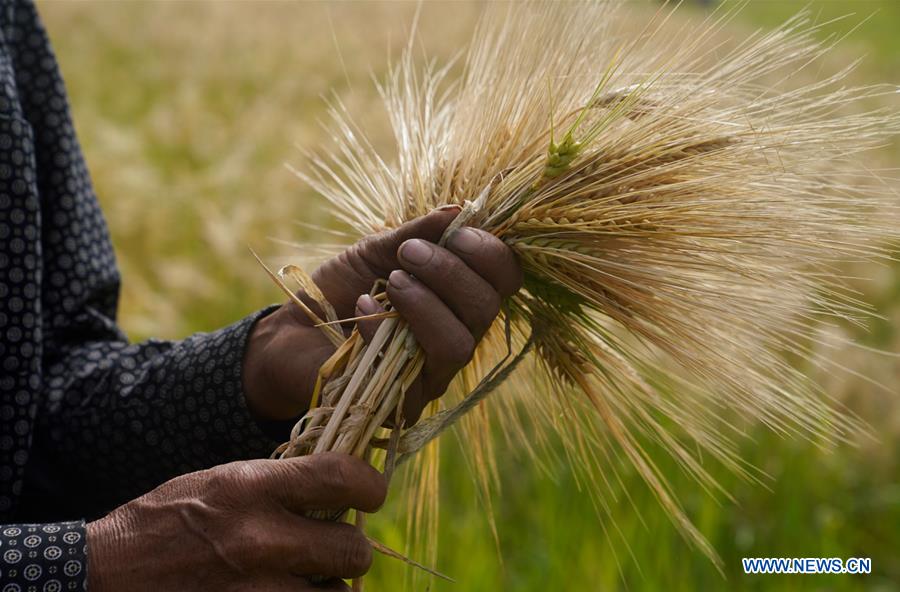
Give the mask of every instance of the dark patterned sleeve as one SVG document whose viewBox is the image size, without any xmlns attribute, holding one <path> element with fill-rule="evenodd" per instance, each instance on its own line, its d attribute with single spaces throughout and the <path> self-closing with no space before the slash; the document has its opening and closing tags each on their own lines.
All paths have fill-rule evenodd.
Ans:
<svg viewBox="0 0 900 592">
<path fill-rule="evenodd" d="M 267 457 L 288 433 L 286 424 L 266 433 L 247 409 L 242 388 L 241 368 L 245 342 L 251 326 L 262 313 L 258 313 L 218 331 L 194 335 L 182 341 L 150 341 L 132 345 L 119 341 L 94 341 L 72 348 L 64 358 L 46 370 L 45 401 L 35 435 L 24 510 L 31 519 L 41 518 L 39 507 L 52 507 L 56 511 L 71 505 L 71 515 L 94 518 L 176 476 L 234 460 Z"/>
<path fill-rule="evenodd" d="M 86 534 L 85 525 L 83 521 L 43 524 L 20 524 L 0 525 L 0 583 L 2 592 L 52 592 L 83 591 L 87 589 Z"/>
<path fill-rule="evenodd" d="M 263 311 L 215 332 L 197 334 L 181 341 L 151 341 L 130 345 L 116 323 L 119 276 L 110 238 L 75 132 L 62 77 L 42 23 L 32 2 L 0 0 L 0 102 L 8 130 L 21 129 L 8 155 L 10 171 L 19 171 L 22 197 L 10 216 L 21 236 L 12 239 L 34 247 L 30 258 L 10 281 L 21 283 L 27 310 L 16 301 L 15 332 L 3 345 L 23 359 L 27 349 L 30 357 L 17 394 L 9 395 L 17 404 L 1 407 L 4 414 L 17 413 L 15 439 L 0 437 L 0 452 L 10 447 L 11 461 L 3 470 L 11 474 L 9 492 L 0 484 L 0 519 L 5 511 L 15 521 L 41 522 L 98 516 L 175 476 L 229 461 L 267 456 L 287 433 L 285 426 L 277 426 L 272 438 L 247 410 L 241 383 L 242 358 L 248 333 Z M 4 160 L 0 157 L 0 182 L 5 175 Z"/>
</svg>

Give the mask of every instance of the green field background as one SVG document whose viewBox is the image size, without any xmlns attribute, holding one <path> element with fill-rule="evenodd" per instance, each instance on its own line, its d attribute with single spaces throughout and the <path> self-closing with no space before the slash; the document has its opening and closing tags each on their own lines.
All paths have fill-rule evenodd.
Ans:
<svg viewBox="0 0 900 592">
<path fill-rule="evenodd" d="M 359 117 L 380 147 L 391 148 L 384 117 L 371 82 L 405 43 L 416 7 L 414 3 L 164 2 L 39 2 L 69 88 L 76 123 L 99 196 L 109 221 L 124 280 L 120 322 L 132 338 L 174 338 L 219 327 L 281 298 L 247 253 L 249 245 L 275 264 L 289 260 L 312 266 L 313 254 L 284 244 L 316 237 L 294 221 L 334 225 L 321 201 L 283 166 L 304 164 L 298 147 L 327 150 L 329 141 L 318 122 L 326 117 L 323 97 L 335 91 Z M 868 279 L 857 286 L 883 317 L 870 323 L 869 332 L 844 330 L 864 344 L 894 352 L 894 358 L 844 348 L 833 353 L 849 368 L 886 386 L 881 389 L 854 375 L 818 377 L 829 393 L 869 421 L 875 438 L 827 452 L 812 442 L 784 440 L 754 425 L 740 446 L 745 458 L 770 476 L 761 484 L 743 482 L 725 473 L 718 476 L 735 501 L 712 499 L 660 458 L 690 516 L 722 556 L 724 573 L 682 540 L 636 475 L 623 474 L 634 505 L 620 503 L 603 524 L 561 460 L 540 473 L 525 456 L 499 446 L 500 489 L 494 500 L 499 552 L 466 464 L 465 452 L 451 435 L 443 447 L 438 569 L 456 578 L 457 584 L 432 583 L 432 590 L 880 590 L 900 590 L 900 358 L 900 266 L 856 269 Z M 840 0 L 808 3 L 819 21 L 850 15 L 823 27 L 821 35 L 846 34 L 829 60 L 837 67 L 862 57 L 853 81 L 900 84 L 900 0 L 868 1 Z M 741 556 L 872 557 L 873 573 L 867 576 L 750 576 L 741 574 Z M 424 3 L 419 32 L 430 54 L 447 59 L 467 40 L 481 5 L 470 3 Z M 729 29 L 735 38 L 776 25 L 807 3 L 751 0 Z M 371 533 L 393 546 L 404 547 L 404 497 L 395 489 L 382 513 L 370 518 Z M 409 572 L 404 566 L 379 556 L 367 581 L 368 591 L 399 590 Z M 900 166 L 897 143 L 872 156 L 881 168 Z"/>
</svg>

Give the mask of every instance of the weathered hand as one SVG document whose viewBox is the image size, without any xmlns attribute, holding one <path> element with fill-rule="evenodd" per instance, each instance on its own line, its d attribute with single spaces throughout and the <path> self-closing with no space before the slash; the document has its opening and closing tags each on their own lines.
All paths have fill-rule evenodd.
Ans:
<svg viewBox="0 0 900 592">
<path fill-rule="evenodd" d="M 325 453 L 276 461 L 265 460 L 237 462 L 178 477 L 88 525 L 89 589 L 93 592 L 197 592 L 210 590 L 235 591 L 295 592 L 307 590 L 350 590 L 341 579 L 361 576 L 369 569 L 373 550 L 362 532 L 350 524 L 314 520 L 303 516 L 304 511 L 354 508 L 371 513 L 381 507 L 386 495 L 386 479 L 364 461 L 344 454 Z M 305 576 L 333 578 L 324 584 L 311 585 Z"/>
<path fill-rule="evenodd" d="M 453 232 L 444 248 L 435 244 L 460 210 L 456 206 L 436 210 L 388 232 L 367 237 L 325 263 L 312 276 L 341 319 L 378 312 L 378 304 L 367 295 L 377 279 L 388 279 L 387 293 L 393 306 L 407 322 L 426 356 L 423 372 L 406 396 L 403 412 L 407 425 L 416 421 L 427 403 L 443 394 L 454 375 L 470 360 L 476 344 L 497 316 L 502 299 L 516 292 L 522 284 L 522 272 L 512 251 L 500 240 L 486 232 L 466 227 Z M 267 419 L 286 419 L 301 413 L 308 406 L 319 367 L 335 349 L 296 305 L 289 303 L 258 322 L 251 335 L 244 361 L 244 389 L 252 410 Z M 364 337 L 373 335 L 378 321 L 360 322 L 360 330 Z"/>
</svg>

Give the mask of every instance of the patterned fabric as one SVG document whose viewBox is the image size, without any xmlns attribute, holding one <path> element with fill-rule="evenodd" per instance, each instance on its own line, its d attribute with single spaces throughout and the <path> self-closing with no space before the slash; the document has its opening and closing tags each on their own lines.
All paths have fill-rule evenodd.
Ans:
<svg viewBox="0 0 900 592">
<path fill-rule="evenodd" d="M 86 590 L 86 535 L 84 521 L 53 524 L 16 524 L 0 527 L 0 583 L 2 592 L 60 592 L 76 590 Z"/>
<path fill-rule="evenodd" d="M 177 342 L 151 341 L 130 346 L 115 322 L 119 280 L 112 246 L 75 134 L 60 73 L 36 9 L 30 2 L 0 0 L 0 521 L 49 522 L 97 517 L 176 475 L 234 460 L 265 456 L 288 435 L 289 422 L 262 426 L 248 413 L 241 388 L 241 363 L 245 341 L 252 324 L 265 310 L 224 329 Z M 64 523 L 33 526 L 0 526 L 0 591 L 76 589 L 85 578 L 83 524 Z"/>
</svg>

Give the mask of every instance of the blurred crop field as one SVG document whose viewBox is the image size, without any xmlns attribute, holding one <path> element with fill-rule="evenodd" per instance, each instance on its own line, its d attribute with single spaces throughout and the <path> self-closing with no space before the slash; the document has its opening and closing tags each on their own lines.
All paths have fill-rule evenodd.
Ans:
<svg viewBox="0 0 900 592">
<path fill-rule="evenodd" d="M 284 166 L 303 167 L 302 149 L 329 150 L 329 138 L 319 123 L 325 119 L 325 96 L 339 95 L 381 148 L 393 148 L 374 84 L 406 42 L 417 4 L 396 2 L 318 3 L 248 1 L 164 2 L 40 1 L 39 5 L 67 81 L 77 127 L 118 254 L 124 282 L 120 321 L 134 341 L 150 337 L 178 338 L 224 325 L 281 298 L 247 252 L 250 246 L 275 265 L 290 259 L 312 266 L 316 253 L 298 251 L 284 242 L 335 239 L 319 236 L 293 221 L 335 226 L 325 205 Z M 561 461 L 542 472 L 516 451 L 499 448 L 500 486 L 493 503 L 499 539 L 496 543 L 466 464 L 465 451 L 450 437 L 443 449 L 438 568 L 458 583 L 432 582 L 431 590 L 900 590 L 900 264 L 854 269 L 865 280 L 855 284 L 879 314 L 866 331 L 849 328 L 823 330 L 823 340 L 842 330 L 864 345 L 885 350 L 890 356 L 846 348 L 828 350 L 849 372 L 831 376 L 807 367 L 833 396 L 871 424 L 873 437 L 828 451 L 813 442 L 785 440 L 753 425 L 741 447 L 746 459 L 769 475 L 762 484 L 744 482 L 724 472 L 718 476 L 734 500 L 713 499 L 659 458 L 689 514 L 723 557 L 725 574 L 682 540 L 636 474 L 623 477 L 634 504 L 622 501 L 603 524 Z M 900 84 L 900 0 L 827 0 L 808 4 L 820 22 L 851 15 L 823 27 L 822 34 L 847 33 L 830 59 L 837 67 L 863 57 L 853 82 Z M 473 2 L 423 3 L 418 32 L 430 56 L 448 60 L 461 50 L 483 5 Z M 872 557 L 873 573 L 867 576 L 750 576 L 742 574 L 740 557 Z M 752 0 L 731 26 L 735 40 L 758 27 L 772 27 L 806 5 L 806 1 Z M 384 510 L 369 519 L 371 534 L 395 548 L 404 548 L 405 497 L 395 489 Z M 367 581 L 369 591 L 398 590 L 409 575 L 406 566 L 379 556 Z M 875 168 L 900 168 L 900 147 L 896 142 L 872 157 Z M 884 181 L 897 187 L 900 172 L 893 170 Z"/>
</svg>

